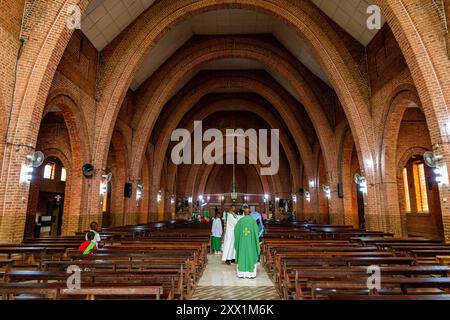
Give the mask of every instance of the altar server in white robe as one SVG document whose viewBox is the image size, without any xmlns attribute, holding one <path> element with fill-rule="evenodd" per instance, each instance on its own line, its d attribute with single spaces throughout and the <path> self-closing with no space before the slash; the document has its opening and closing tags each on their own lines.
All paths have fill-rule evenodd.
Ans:
<svg viewBox="0 0 450 320">
<path fill-rule="evenodd" d="M 223 243 L 222 254 L 222 261 L 226 262 L 229 266 L 235 259 L 236 252 L 234 246 L 234 230 L 235 226 L 238 221 L 243 216 L 238 215 L 234 212 L 230 210 L 227 214 L 226 221 L 226 229 Z"/>
</svg>

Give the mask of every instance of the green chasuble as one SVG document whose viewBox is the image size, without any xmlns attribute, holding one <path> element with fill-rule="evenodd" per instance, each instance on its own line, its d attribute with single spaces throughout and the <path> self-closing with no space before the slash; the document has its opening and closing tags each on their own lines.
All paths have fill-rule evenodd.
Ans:
<svg viewBox="0 0 450 320">
<path fill-rule="evenodd" d="M 237 223 L 234 230 L 235 242 L 237 273 L 238 277 L 248 278 L 252 278 L 256 277 L 257 262 L 260 252 L 259 239 L 258 235 L 259 229 L 257 224 L 251 216 L 248 215 L 241 218 Z"/>
</svg>

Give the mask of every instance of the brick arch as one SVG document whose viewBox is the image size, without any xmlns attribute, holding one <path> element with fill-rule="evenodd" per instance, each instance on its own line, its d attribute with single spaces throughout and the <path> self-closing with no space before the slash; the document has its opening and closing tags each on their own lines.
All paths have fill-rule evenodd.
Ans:
<svg viewBox="0 0 450 320">
<path fill-rule="evenodd" d="M 46 158 L 54 157 L 60 160 L 63 166 L 66 170 L 67 177 L 65 185 L 65 191 L 63 213 L 63 218 L 61 232 L 62 235 L 73 235 L 78 229 L 80 221 L 79 219 L 80 215 L 80 211 L 76 212 L 72 212 L 73 204 L 74 200 L 78 191 L 76 188 L 76 178 L 74 172 L 74 168 L 73 163 L 70 156 L 66 155 L 62 150 L 54 148 L 50 148 L 48 149 L 44 149 L 43 151 Z"/>
<path fill-rule="evenodd" d="M 148 135 L 149 138 L 155 122 L 159 113 L 157 105 L 161 108 L 165 100 L 184 78 L 194 70 L 198 69 L 207 62 L 232 57 L 256 60 L 283 77 L 288 82 L 292 85 L 298 94 L 315 128 L 323 149 L 326 150 L 327 166 L 331 168 L 335 154 L 333 141 L 334 136 L 322 107 L 309 84 L 312 76 L 308 72 L 301 68 L 299 63 L 286 50 L 269 43 L 261 37 L 228 36 L 215 39 L 207 38 L 188 42 L 185 46 L 162 67 L 156 73 L 140 90 L 142 96 L 138 103 L 139 107 L 134 119 L 139 119 L 136 125 L 139 139 L 142 131 L 144 141 Z M 143 152 L 143 141 L 137 140 L 134 144 L 138 158 Z M 137 163 L 131 167 L 139 167 L 139 159 Z M 180 71 L 180 65 L 183 65 L 184 69 Z M 168 93 L 165 97 L 160 92 Z"/>
<path fill-rule="evenodd" d="M 12 140 L 16 143 L 29 144 L 33 145 L 37 138 L 38 130 L 35 124 L 40 122 L 52 81 L 60 60 L 74 30 L 67 29 L 66 22 L 69 16 L 67 8 L 70 4 L 79 5 L 82 14 L 86 9 L 90 0 L 67 0 L 58 2 L 39 2 L 30 12 L 24 13 L 26 21 L 30 26 L 20 36 L 24 38 L 25 42 L 18 64 L 18 78 L 26 80 L 16 83 L 15 90 L 16 94 L 9 128 Z"/>
<path fill-rule="evenodd" d="M 197 194 L 204 194 L 207 184 L 210 179 L 214 178 L 214 172 L 215 172 L 219 171 L 217 170 L 214 171 L 214 167 L 218 165 L 208 165 L 210 166 L 205 166 L 205 169 L 204 174 L 201 175 L 201 180 L 199 181 Z M 258 174 L 258 169 L 256 166 L 252 166 L 260 179 L 259 181 L 262 189 L 264 193 L 270 192 L 269 191 L 269 186 L 266 179 Z"/>
<path fill-rule="evenodd" d="M 44 118 L 52 106 L 57 106 L 62 111 L 64 116 L 68 118 L 75 128 L 76 127 L 78 137 L 82 145 L 83 159 L 88 162 L 92 158 L 91 149 L 92 141 L 87 124 L 88 122 L 78 100 L 75 97 L 79 94 L 70 89 L 72 88 L 66 86 L 65 88 L 52 89 L 47 97 L 46 104 L 43 113 L 42 118 Z"/>
<path fill-rule="evenodd" d="M 104 162 L 105 146 L 110 139 L 111 131 L 111 125 L 117 116 L 119 106 L 122 101 L 136 71 L 142 63 L 145 56 L 164 35 L 168 31 L 176 24 L 196 14 L 226 8 L 237 8 L 258 11 L 272 16 L 295 30 L 307 43 L 320 62 L 337 92 L 348 118 L 357 143 L 361 145 L 359 149 L 366 158 L 372 161 L 372 154 L 369 147 L 373 138 L 370 117 L 368 110 L 368 93 L 360 76 L 358 66 L 324 14 L 312 4 L 306 1 L 293 3 L 289 1 L 280 0 L 277 4 L 268 1 L 232 0 L 199 0 L 163 1 L 158 2 L 142 15 L 112 44 L 105 50 L 108 69 L 101 81 L 103 92 L 99 107 L 99 113 L 102 118 L 98 120 L 99 129 L 95 145 L 95 157 L 97 161 Z M 157 107 L 155 113 L 159 112 Z M 162 94 L 166 94 L 163 89 Z"/>
<path fill-rule="evenodd" d="M 385 125 L 382 131 L 380 150 L 380 158 L 382 189 L 383 202 L 385 207 L 383 211 L 385 212 L 384 217 L 389 230 L 399 236 L 407 236 L 406 217 L 402 215 L 398 196 L 397 173 L 397 150 L 398 136 L 404 114 L 407 108 L 413 105 L 417 107 L 421 106 L 419 98 L 414 88 L 409 85 L 401 85 L 394 92 L 385 107 L 384 118 L 383 122 Z"/>
<path fill-rule="evenodd" d="M 198 89 L 189 93 L 189 98 L 184 98 L 179 102 L 186 105 L 183 110 L 188 110 L 188 106 L 193 104 L 198 101 L 206 94 L 225 87 L 228 88 L 232 87 L 241 88 L 258 93 L 278 109 L 290 132 L 297 137 L 296 142 L 304 163 L 310 164 L 314 163 L 311 156 L 311 148 L 307 139 L 303 131 L 296 121 L 293 118 L 290 112 L 289 103 L 286 97 L 284 97 L 268 83 L 265 83 L 255 77 L 231 76 L 224 75 L 219 77 L 210 79 L 203 79 Z M 173 123 L 165 127 L 165 133 L 161 136 L 169 137 L 173 129 L 175 129 L 179 119 L 173 118 Z M 149 140 L 137 131 L 134 146 L 138 147 L 140 143 L 144 144 Z M 140 167 L 139 160 L 139 150 L 133 148 L 135 163 L 132 167 L 133 171 Z M 155 155 L 160 157 L 164 156 L 163 151 L 167 149 L 166 145 Z M 181 119 L 183 113 L 181 111 L 176 117 Z M 164 144 L 168 145 L 170 139 L 165 139 Z M 308 171 L 308 175 L 312 177 L 312 171 Z M 155 163 L 162 163 L 160 159 Z M 306 169 L 311 169 L 311 166 L 307 166 Z"/>
<path fill-rule="evenodd" d="M 82 111 L 72 97 L 66 94 L 58 94 L 48 100 L 42 116 L 44 118 L 49 111 L 53 106 L 58 107 L 63 115 L 69 134 L 71 140 L 72 152 L 74 152 L 81 157 L 82 161 L 86 161 L 90 159 L 90 146 L 88 130 L 86 126 L 86 121 Z"/>
<path fill-rule="evenodd" d="M 12 105 L 7 137 L 8 144 L 4 148 L 4 160 L 1 180 L 6 182 L 1 187 L 0 211 L 2 216 L 2 223 L 0 227 L 1 241 L 10 242 L 20 242 L 23 234 L 23 225 L 13 223 L 18 215 L 23 216 L 26 211 L 27 202 L 17 200 L 19 194 L 23 195 L 24 190 L 18 191 L 19 172 L 15 169 L 25 156 L 34 150 L 38 135 L 39 127 L 49 90 L 58 65 L 73 31 L 66 28 L 66 22 L 69 14 L 66 9 L 68 4 L 79 4 L 82 13 L 88 4 L 87 0 L 68 0 L 59 2 L 51 1 L 38 1 L 31 11 L 25 16 L 28 26 L 21 35 L 25 40 L 21 55 L 18 62 L 17 77 L 23 81 L 17 81 L 14 90 L 14 100 Z M 8 204 L 5 198 L 8 194 L 13 205 Z M 10 197 L 14 193 L 14 200 Z M 9 227 L 16 224 L 14 228 Z"/>
<path fill-rule="evenodd" d="M 433 146 L 437 143 L 441 144 L 438 152 L 443 155 L 447 165 L 447 169 L 450 175 L 450 144 L 440 142 L 445 141 L 447 133 L 445 125 L 450 119 L 450 89 L 450 75 L 448 71 L 450 66 L 445 40 L 445 36 L 441 21 L 432 5 L 425 5 L 418 0 L 408 2 L 402 1 L 377 1 L 402 51 L 416 87 L 421 101 Z M 450 204 L 446 200 L 450 195 L 449 189 L 440 187 L 440 194 L 442 216 L 444 223 L 445 241 L 450 243 Z"/>
<path fill-rule="evenodd" d="M 429 151 L 429 149 L 424 147 L 417 146 L 407 150 L 403 153 L 395 167 L 395 172 L 396 176 L 398 175 L 400 171 L 404 168 L 412 156 L 416 155 L 420 155 L 421 156 L 427 151 Z"/>
<path fill-rule="evenodd" d="M 185 193 L 195 195 L 195 185 L 198 180 L 199 174 L 203 170 L 209 166 L 204 164 L 202 165 L 191 165 L 189 172 L 187 181 L 186 185 Z M 264 191 L 268 190 L 268 191 L 281 188 L 281 184 L 278 174 L 274 176 L 270 176 L 270 180 L 272 181 L 272 188 L 270 188 L 268 183 L 269 177 L 267 176 L 263 176 L 259 175 Z M 240 148 L 236 148 L 237 152 L 243 154 L 248 160 L 249 149 L 248 151 L 246 147 L 244 151 Z M 260 169 L 260 164 L 254 164 L 255 168 Z M 223 152 L 225 156 L 225 149 Z"/>
<path fill-rule="evenodd" d="M 404 113 L 408 107 L 412 104 L 422 109 L 420 101 L 416 91 L 414 87 L 406 86 L 400 86 L 392 95 L 389 99 L 384 109 L 384 113 L 383 122 L 385 125 L 382 131 L 380 150 L 380 157 L 381 173 L 383 178 L 385 179 L 393 172 L 388 172 L 393 168 L 388 165 L 393 163 L 392 160 L 395 160 L 395 155 L 398 137 L 398 133 L 400 128 Z"/>
<path fill-rule="evenodd" d="M 422 156 L 424 152 L 429 151 L 429 149 L 421 146 L 417 146 L 409 149 L 404 152 L 396 164 L 392 171 L 394 172 L 395 178 L 398 181 L 403 181 L 403 169 L 411 158 L 412 156 L 416 156 L 418 155 Z M 392 190 L 393 194 L 390 196 L 394 196 L 397 202 L 397 208 L 399 217 L 400 215 L 401 230 L 404 236 L 408 236 L 408 229 L 407 222 L 408 218 L 404 206 L 404 185 L 401 183 L 397 183 L 396 188 Z"/>
<path fill-rule="evenodd" d="M 207 105 L 207 106 L 201 108 L 199 112 L 192 116 L 192 119 L 198 120 L 202 120 L 216 112 L 226 109 L 229 105 L 239 105 L 239 111 L 248 111 L 253 112 L 259 116 L 268 123 L 271 128 L 280 128 L 280 141 L 288 159 L 293 177 L 293 189 L 297 190 L 299 188 L 300 180 L 300 174 L 298 171 L 298 161 L 285 133 L 282 125 L 280 125 L 271 112 L 254 102 L 242 99 L 234 99 L 226 98 Z M 160 134 L 155 148 L 157 157 L 155 158 L 154 167 L 154 178 L 153 185 L 159 185 L 159 174 L 161 166 L 161 161 L 166 153 L 169 145 L 171 132 L 175 129 L 178 124 L 178 121 L 185 115 L 181 112 L 177 111 L 175 113 L 176 116 L 180 115 L 179 119 L 175 120 L 170 124 L 174 125 L 166 125 L 163 130 L 169 134 Z M 193 123 L 189 122 L 188 126 L 186 129 L 192 132 L 193 128 Z"/>
<path fill-rule="evenodd" d="M 199 182 L 199 177 L 208 177 L 211 173 L 214 166 L 212 165 L 197 165 L 192 167 L 189 173 L 187 186 L 189 189 L 187 194 L 198 195 L 205 190 L 201 191 L 200 186 L 196 189 L 195 185 L 199 185 L 201 183 L 201 179 Z M 275 185 L 280 185 L 279 179 L 277 180 L 278 175 L 276 176 L 270 176 L 270 178 L 266 176 L 259 176 L 261 185 L 265 193 L 271 194 L 270 190 L 274 190 L 276 188 Z M 259 170 L 259 166 L 254 164 L 255 170 Z"/>
<path fill-rule="evenodd" d="M 432 140 L 440 140 L 440 137 L 445 136 L 444 125 L 450 118 L 450 113 L 448 107 L 450 103 L 450 93 L 448 89 L 450 85 L 449 63 L 445 43 L 441 37 L 443 35 L 442 24 L 432 6 L 425 6 L 417 0 L 407 3 L 400 1 L 381 1 L 377 1 L 403 53 L 420 97 Z"/>
<path fill-rule="evenodd" d="M 69 136 L 69 142 L 71 150 L 71 166 L 73 169 L 71 174 L 70 189 L 70 193 L 66 193 L 66 198 L 70 198 L 70 207 L 68 207 L 66 218 L 63 222 L 63 234 L 72 234 L 79 230 L 80 222 L 80 216 L 85 205 L 85 197 L 82 196 L 85 189 L 85 183 L 81 169 L 83 165 L 90 157 L 90 151 L 88 139 L 89 136 L 87 132 L 86 123 L 78 106 L 69 95 L 55 95 L 55 96 L 48 100 L 47 105 L 43 113 L 43 118 L 49 111 L 51 107 L 57 106 L 62 113 Z"/>
</svg>

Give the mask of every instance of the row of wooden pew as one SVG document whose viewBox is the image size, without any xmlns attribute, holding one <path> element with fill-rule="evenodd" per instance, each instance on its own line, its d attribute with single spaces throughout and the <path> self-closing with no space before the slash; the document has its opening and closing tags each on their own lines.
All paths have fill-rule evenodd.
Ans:
<svg viewBox="0 0 450 320">
<path fill-rule="evenodd" d="M 208 225 L 188 225 L 179 222 L 162 224 L 155 228 L 155 224 L 122 227 L 114 229 L 102 230 L 101 235 L 105 245 L 90 255 L 80 254 L 76 249 L 84 239 L 84 232 L 74 236 L 27 239 L 20 245 L 0 245 L 0 276 L 3 280 L 0 284 L 0 293 L 3 299 L 165 299 L 186 299 L 190 297 L 206 265 L 210 231 Z M 73 280 L 76 275 L 72 270 L 79 270 L 80 278 L 80 286 Z M 193 230 L 193 238 L 184 236 L 189 230 Z"/>
<path fill-rule="evenodd" d="M 450 266 L 446 263 L 450 247 L 439 240 L 415 238 L 403 239 L 393 238 L 391 234 L 369 232 L 364 230 L 356 230 L 349 226 L 334 226 L 278 224 L 268 224 L 266 236 L 262 246 L 262 262 L 268 272 L 272 277 L 281 296 L 285 299 L 289 299 L 376 300 L 414 300 L 419 299 L 446 300 L 450 299 L 449 291 L 450 287 Z M 381 274 L 380 283 L 376 282 L 374 272 Z M 427 258 L 424 262 L 421 257 Z"/>
</svg>

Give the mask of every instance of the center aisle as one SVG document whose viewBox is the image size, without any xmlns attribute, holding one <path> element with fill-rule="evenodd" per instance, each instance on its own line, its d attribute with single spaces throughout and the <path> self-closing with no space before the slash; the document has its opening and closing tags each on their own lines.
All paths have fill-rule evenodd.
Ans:
<svg viewBox="0 0 450 320">
<path fill-rule="evenodd" d="M 264 268 L 258 265 L 257 277 L 254 279 L 241 279 L 236 276 L 236 264 L 226 265 L 221 260 L 221 255 L 214 255 L 208 255 L 208 263 L 204 272 L 192 297 L 192 300 L 276 300 L 280 299 L 273 283 L 268 276 Z"/>
</svg>

